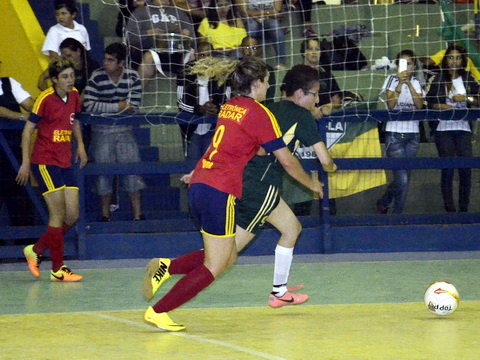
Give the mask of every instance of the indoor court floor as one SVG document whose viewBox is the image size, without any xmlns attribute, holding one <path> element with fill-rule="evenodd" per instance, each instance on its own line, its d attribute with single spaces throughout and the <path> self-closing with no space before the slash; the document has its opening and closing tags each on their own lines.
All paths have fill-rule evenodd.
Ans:
<svg viewBox="0 0 480 360">
<path fill-rule="evenodd" d="M 186 332 L 166 333 L 143 322 L 143 314 L 148 305 L 143 299 L 140 291 L 144 268 L 150 259 L 99 261 L 70 261 L 66 264 L 85 278 L 82 283 L 51 283 L 48 277 L 50 262 L 42 263 L 42 277 L 36 281 L 29 273 L 25 263 L 0 263 L 0 359 L 72 360 L 83 359 L 288 359 L 480 359 L 480 252 L 347 254 L 294 256 L 289 285 L 303 284 L 311 299 L 304 305 L 272 309 L 267 306 L 267 298 L 271 288 L 273 257 L 241 257 L 236 265 L 194 300 L 171 313 L 173 320 L 187 326 Z M 445 280 L 455 284 L 462 299 L 456 312 L 446 317 L 439 317 L 430 313 L 423 303 L 423 294 L 428 285 L 437 280 Z M 175 281 L 169 280 L 153 300 L 158 300 Z"/>
</svg>

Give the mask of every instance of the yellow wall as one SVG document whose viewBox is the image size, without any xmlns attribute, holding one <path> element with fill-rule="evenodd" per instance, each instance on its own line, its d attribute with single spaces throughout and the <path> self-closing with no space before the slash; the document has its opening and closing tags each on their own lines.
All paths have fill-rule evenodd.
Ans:
<svg viewBox="0 0 480 360">
<path fill-rule="evenodd" d="M 27 0 L 0 0 L 0 32 L 2 39 L 0 42 L 0 60 L 2 63 L 0 70 L 0 76 L 7 76 L 12 77 L 19 81 L 23 86 L 34 98 L 38 95 L 37 82 L 39 76 L 43 70 L 47 68 L 48 64 L 48 58 L 41 53 L 41 48 L 45 39 L 45 35 L 42 30 Z"/>
</svg>

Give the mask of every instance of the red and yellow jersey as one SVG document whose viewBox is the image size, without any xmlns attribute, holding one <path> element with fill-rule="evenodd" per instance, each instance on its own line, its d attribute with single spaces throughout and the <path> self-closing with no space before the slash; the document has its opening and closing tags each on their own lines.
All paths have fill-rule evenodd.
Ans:
<svg viewBox="0 0 480 360">
<path fill-rule="evenodd" d="M 208 150 L 197 164 L 191 183 L 203 183 L 221 191 L 241 198 L 242 192 L 242 181 L 243 171 L 247 163 L 255 154 L 261 145 L 269 153 L 285 146 L 280 128 L 273 114 L 260 103 L 249 97 L 236 97 L 224 104 L 220 110 L 214 136 Z"/>
<path fill-rule="evenodd" d="M 80 113 L 80 104 L 78 91 L 75 89 L 68 94 L 65 101 L 61 99 L 52 86 L 39 95 L 35 102 L 33 109 L 30 115 L 29 120 L 37 125 L 38 132 L 31 156 L 31 164 L 54 165 L 63 168 L 68 168 L 72 166 L 72 149 L 73 125 L 77 114 Z"/>
</svg>

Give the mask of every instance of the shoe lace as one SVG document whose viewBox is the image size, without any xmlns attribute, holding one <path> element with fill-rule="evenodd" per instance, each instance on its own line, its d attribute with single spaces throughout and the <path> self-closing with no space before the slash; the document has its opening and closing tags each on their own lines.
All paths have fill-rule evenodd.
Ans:
<svg viewBox="0 0 480 360">
<path fill-rule="evenodd" d="M 65 266 L 61 268 L 61 272 L 62 271 L 65 273 L 70 275 L 71 273 L 72 275 L 72 271 L 67 267 Z"/>
</svg>

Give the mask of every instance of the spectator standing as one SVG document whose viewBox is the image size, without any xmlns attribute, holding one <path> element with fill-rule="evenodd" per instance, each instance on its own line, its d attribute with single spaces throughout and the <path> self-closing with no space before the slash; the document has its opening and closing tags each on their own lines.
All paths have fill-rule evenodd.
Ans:
<svg viewBox="0 0 480 360">
<path fill-rule="evenodd" d="M 1 170 L 0 181 L 0 209 L 5 203 L 8 213 L 10 226 L 30 226 L 34 224 L 32 204 L 25 189 L 17 184 L 15 180 L 17 172 L 13 165 L 2 148 L 0 148 L 0 166 Z M 11 77 L 2 77 L 0 80 L 0 118 L 12 121 L 16 121 L 25 122 L 26 116 L 22 113 L 21 109 L 30 112 L 33 107 L 34 101 L 28 92 L 24 90 L 21 84 Z M 21 163 L 22 159 L 21 146 L 21 138 L 22 130 L 10 129 L 5 129 L 1 131 L 16 160 Z"/>
<path fill-rule="evenodd" d="M 45 41 L 42 48 L 42 53 L 52 58 L 60 54 L 60 44 L 67 38 L 73 38 L 80 42 L 87 51 L 91 50 L 89 36 L 86 28 L 82 25 L 75 21 L 78 10 L 76 5 L 75 0 L 54 0 L 55 14 L 57 24 L 51 27 L 47 33 Z"/>
<path fill-rule="evenodd" d="M 446 53 L 445 49 L 439 51 L 433 55 L 429 57 L 424 57 L 420 58 L 423 65 L 426 69 L 435 72 L 440 66 L 441 68 L 441 63 Z M 465 71 L 469 72 L 474 79 L 478 82 L 480 81 L 480 72 L 467 54 L 467 63 L 465 67 Z M 456 43 L 452 43 L 452 45 L 456 45 Z"/>
<path fill-rule="evenodd" d="M 197 63 L 201 62 L 204 59 L 211 59 L 211 53 L 212 49 L 210 44 L 206 42 L 200 42 L 198 46 L 197 56 L 199 60 L 188 64 L 182 74 L 177 77 L 177 103 L 180 111 L 194 115 L 201 115 L 211 117 L 216 117 L 221 107 L 231 96 L 231 87 L 225 83 L 220 84 L 208 74 L 212 74 L 216 67 L 204 67 L 204 71 L 200 73 L 191 73 Z M 206 151 L 212 139 L 214 131 L 214 125 L 210 123 L 203 124 L 194 124 L 180 125 L 183 140 L 186 159 L 196 163 Z"/>
<path fill-rule="evenodd" d="M 137 72 L 125 67 L 126 57 L 126 49 L 124 45 L 119 43 L 113 43 L 106 47 L 104 56 L 103 67 L 95 71 L 88 82 L 85 94 L 84 108 L 87 112 L 115 114 L 120 113 L 130 114 L 138 111 L 141 104 L 141 83 Z M 91 152 L 95 163 L 140 163 L 139 151 L 131 125 L 110 125 L 92 124 Z M 123 179 L 123 187 L 128 193 L 134 220 L 144 220 L 141 208 L 141 196 L 140 192 L 145 186 L 143 179 L 137 175 L 125 175 Z M 100 198 L 101 220 L 106 222 L 110 221 L 110 206 L 112 198 L 112 190 L 113 175 L 106 176 L 102 175 L 97 178 L 97 191 Z"/>
<path fill-rule="evenodd" d="M 50 279 L 54 282 L 76 282 L 82 280 L 82 276 L 75 274 L 63 263 L 64 235 L 76 222 L 79 216 L 79 191 L 72 165 L 72 140 L 76 139 L 77 151 L 74 160 L 79 159 L 81 168 L 87 164 L 87 157 L 82 138 L 81 127 L 76 115 L 80 113 L 80 102 L 78 93 L 74 87 L 75 74 L 73 64 L 69 61 L 59 57 L 52 59 L 49 66 L 49 74 L 54 85 L 40 94 L 26 123 L 22 136 L 22 162 L 16 179 L 19 185 L 25 186 L 28 182 L 31 170 L 38 184 L 48 208 L 49 218 L 46 233 L 33 245 L 29 245 L 23 249 L 30 271 L 35 278 L 40 278 L 40 271 L 39 266 L 44 252 L 49 248 L 52 265 Z M 38 131 L 32 153 L 30 149 L 32 133 L 37 126 Z"/>
<path fill-rule="evenodd" d="M 238 11 L 244 22 L 248 35 L 262 40 L 262 44 L 266 46 L 267 42 L 272 45 L 276 54 L 276 61 L 275 70 L 286 70 L 286 50 L 285 35 L 280 23 L 281 17 L 283 0 L 235 0 Z"/>
<path fill-rule="evenodd" d="M 470 73 L 466 71 L 467 63 L 467 54 L 464 48 L 454 44 L 448 47 L 441 63 L 440 73 L 433 78 L 427 94 L 427 99 L 429 107 L 436 110 L 465 109 L 469 106 L 479 107 L 479 86 Z M 472 157 L 472 135 L 469 121 L 460 119 L 439 120 L 435 133 L 435 143 L 440 157 Z M 441 189 L 445 210 L 449 212 L 457 212 L 453 197 L 453 185 L 454 169 L 441 169 Z M 462 168 L 457 170 L 459 175 L 459 212 L 467 212 L 470 200 L 471 182 L 471 168 Z"/>
<path fill-rule="evenodd" d="M 420 110 L 424 107 L 425 93 L 420 83 L 414 76 L 416 69 L 416 57 L 412 50 L 403 50 L 397 56 L 396 61 L 397 67 L 401 58 L 405 60 L 407 65 L 406 69 L 394 75 L 389 75 L 386 79 L 382 87 L 382 92 L 386 92 L 386 103 L 388 110 L 406 111 L 411 112 L 411 111 Z M 387 121 L 385 129 L 386 133 L 385 138 L 385 150 L 387 158 L 406 158 L 415 157 L 419 147 L 420 139 L 419 121 Z M 393 170 L 393 180 L 388 186 L 384 194 L 376 203 L 376 214 L 386 214 L 392 201 L 395 201 L 392 212 L 396 214 L 401 214 L 404 208 L 408 190 L 410 174 L 409 170 Z"/>
<path fill-rule="evenodd" d="M 198 29 L 201 39 L 206 41 L 212 45 L 215 56 L 223 56 L 234 59 L 238 59 L 239 55 L 237 50 L 246 34 L 244 25 L 241 19 L 235 17 L 233 7 L 230 0 L 211 0 L 209 7 L 207 11 L 207 16 L 202 20 Z"/>
</svg>

